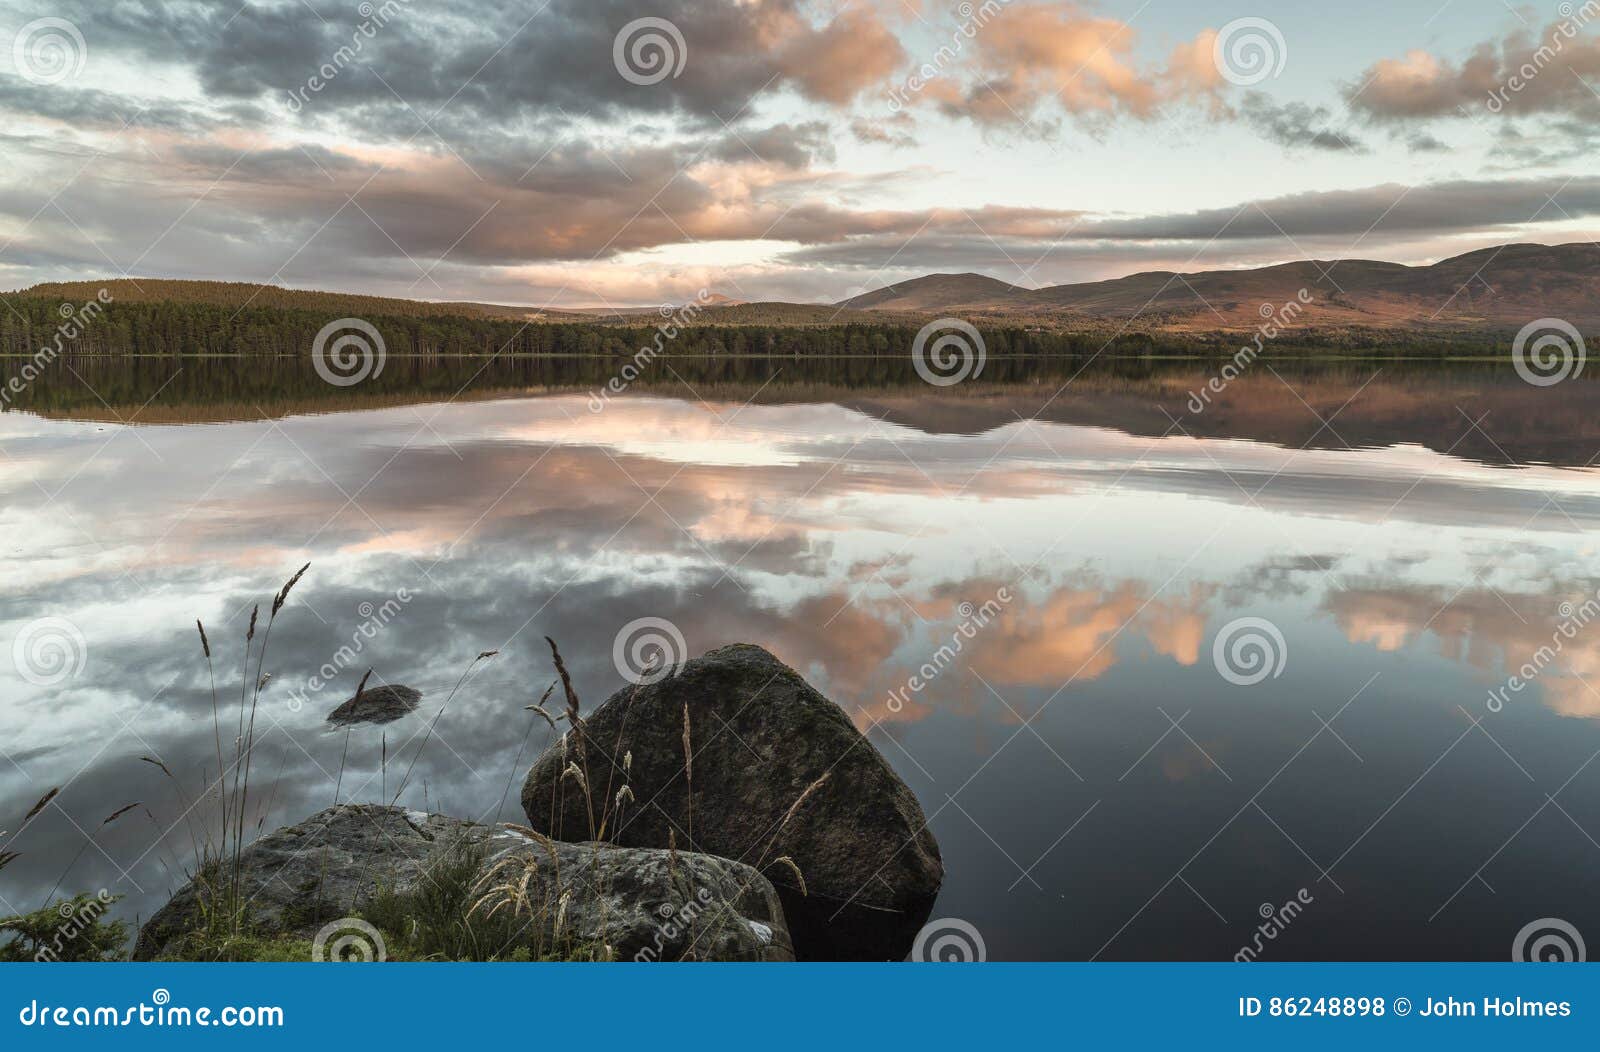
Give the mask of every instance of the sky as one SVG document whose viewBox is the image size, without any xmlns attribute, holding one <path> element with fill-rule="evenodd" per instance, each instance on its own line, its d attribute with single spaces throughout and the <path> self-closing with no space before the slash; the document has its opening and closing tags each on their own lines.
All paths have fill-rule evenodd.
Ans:
<svg viewBox="0 0 1600 1052">
<path fill-rule="evenodd" d="M 123 276 L 247 281 L 414 298 L 554 306 L 618 306 L 685 302 L 703 288 L 742 300 L 832 301 L 924 273 L 977 272 L 1028 288 L 1163 270 L 1235 269 L 1301 259 L 1371 258 L 1418 264 L 1509 241 L 1594 241 L 1600 226 L 1600 0 L 1519 5 L 1501 0 L 1348 0 L 1338 5 L 1234 0 L 531 0 L 514 4 L 484 0 L 0 0 L 0 289 Z"/>
</svg>

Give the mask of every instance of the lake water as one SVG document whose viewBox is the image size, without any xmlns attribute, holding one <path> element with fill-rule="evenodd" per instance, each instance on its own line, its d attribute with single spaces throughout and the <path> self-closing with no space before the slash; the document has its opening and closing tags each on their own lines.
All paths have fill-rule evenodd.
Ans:
<svg viewBox="0 0 1600 1052">
<path fill-rule="evenodd" d="M 671 363 L 652 384 L 596 404 L 604 364 L 391 362 L 381 385 L 333 390 L 301 362 L 189 362 L 71 363 L 0 419 L 0 831 L 19 859 L 0 875 L 0 907 L 39 907 L 52 888 L 121 893 L 130 916 L 162 903 L 192 855 L 186 800 L 146 757 L 158 758 L 193 791 L 216 764 L 211 690 L 193 621 L 204 619 L 231 713 L 248 613 L 305 561 L 312 564 L 272 631 L 251 821 L 269 830 L 343 799 L 379 801 L 418 752 L 433 713 L 480 650 L 501 654 L 476 666 L 416 761 L 404 802 L 474 818 L 517 820 L 520 780 L 547 735 L 525 710 L 553 678 L 544 635 L 558 640 L 587 706 L 624 684 L 612 652 L 620 629 L 642 618 L 666 619 L 693 655 L 735 640 L 763 643 L 845 709 L 920 797 L 948 873 L 934 916 L 971 923 L 992 959 L 1230 959 L 1247 945 L 1263 959 L 1506 959 L 1525 924 L 1552 917 L 1600 940 L 1600 606 L 1598 386 L 1580 380 L 1534 389 L 1503 368 L 1371 362 L 1255 369 L 1196 414 L 1186 402 L 1212 372 L 1193 365 L 1147 362 L 1029 368 L 999 362 L 983 382 L 938 389 L 883 363 Z M 371 666 L 376 679 L 424 691 L 416 714 L 349 737 L 321 723 Z M 18 834 L 25 811 L 55 785 L 57 800 Z M 328 663 L 343 664 L 325 687 L 308 681 Z M 65 641 L 66 666 L 51 665 L 50 641 Z"/>
</svg>

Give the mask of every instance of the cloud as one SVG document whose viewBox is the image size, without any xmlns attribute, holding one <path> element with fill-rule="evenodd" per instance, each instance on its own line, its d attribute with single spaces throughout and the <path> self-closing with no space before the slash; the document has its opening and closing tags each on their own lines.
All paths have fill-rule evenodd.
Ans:
<svg viewBox="0 0 1600 1052">
<path fill-rule="evenodd" d="M 865 234 L 812 245 L 785 254 L 788 263 L 877 269 L 890 259 L 906 273 L 880 276 L 882 285 L 932 269 L 981 271 L 1014 283 L 1037 284 L 1122 276 L 1133 270 L 1269 265 L 1318 253 L 1341 259 L 1359 242 L 1364 257 L 1381 258 L 1389 254 L 1453 256 L 1545 222 L 1593 219 L 1600 214 L 1600 177 L 1551 177 L 1515 180 L 1459 180 L 1418 185 L 1386 184 L 1355 189 L 1298 193 L 1182 213 L 1119 217 L 1063 214 L 1052 220 L 990 227 L 987 213 L 972 213 L 981 229 L 945 223 L 909 235 Z M 1462 243 L 1461 237 L 1482 236 L 1481 243 Z"/>
<path fill-rule="evenodd" d="M 360 122 L 366 108 L 413 108 L 412 130 L 449 112 L 448 125 L 470 118 L 503 122 L 545 118 L 558 113 L 605 116 L 679 113 L 708 122 L 733 120 L 758 94 L 790 87 L 813 100 L 841 107 L 902 60 L 898 42 L 875 10 L 847 10 L 819 26 L 810 20 L 802 0 L 660 0 L 642 13 L 632 0 L 557 0 L 529 7 L 473 0 L 444 9 L 411 0 L 392 0 L 365 17 L 355 4 L 200 5 L 167 1 L 117 7 L 74 0 L 61 4 L 63 16 L 94 28 L 95 48 L 147 63 L 185 66 L 208 97 L 273 101 L 289 110 L 295 94 L 309 122 L 336 111 L 345 120 Z M 681 38 L 681 73 L 643 85 L 624 78 L 613 64 L 613 46 L 621 29 L 644 13 L 669 21 Z M 320 76 L 321 88 L 306 90 L 313 76 Z"/>
<path fill-rule="evenodd" d="M 1600 35 L 1585 32 L 1584 23 L 1572 19 L 1547 26 L 1536 34 L 1522 28 L 1502 39 L 1481 42 L 1460 62 L 1422 50 L 1411 50 L 1402 57 L 1379 60 L 1345 90 L 1350 107 L 1377 122 L 1402 123 L 1463 116 L 1478 118 L 1500 115 L 1564 114 L 1592 119 L 1600 113 L 1600 100 L 1584 78 L 1600 75 Z"/>
<path fill-rule="evenodd" d="M 1361 139 L 1347 128 L 1333 127 L 1331 110 L 1324 106 L 1312 106 L 1302 102 L 1276 103 L 1264 93 L 1252 91 L 1246 94 L 1238 108 L 1239 115 L 1263 137 L 1286 148 L 1309 148 L 1334 152 L 1367 152 L 1367 148 Z"/>
<path fill-rule="evenodd" d="M 1429 133 L 1419 131 L 1407 137 L 1405 141 L 1407 149 L 1412 153 L 1433 153 L 1448 152 L 1451 146 Z"/>
<path fill-rule="evenodd" d="M 777 70 L 792 80 L 804 96 L 842 108 L 868 88 L 881 83 L 904 61 L 905 53 L 898 39 L 869 8 L 846 9 L 820 30 L 814 30 L 796 20 L 790 21 L 786 44 L 777 56 Z"/>
<path fill-rule="evenodd" d="M 1001 9 L 980 25 L 970 21 L 971 32 L 959 31 L 921 66 L 922 79 L 930 81 L 914 99 L 925 98 L 949 116 L 967 118 L 986 125 L 1027 124 L 1049 117 L 1044 111 L 1054 109 L 1095 123 L 1124 116 L 1142 120 L 1153 118 L 1168 103 L 1186 99 L 1211 98 L 1225 85 L 1211 54 L 1216 32 L 1209 30 L 1172 50 L 1164 66 L 1140 65 L 1135 54 L 1138 37 L 1130 22 L 1089 15 L 1072 6 L 1018 5 Z"/>
<path fill-rule="evenodd" d="M 879 144 L 898 147 L 910 147 L 915 145 L 915 139 L 911 133 L 916 123 L 908 114 L 902 112 L 885 119 L 854 118 L 850 125 L 851 134 L 860 142 L 867 144 Z"/>
<path fill-rule="evenodd" d="M 1324 604 L 1350 642 L 1367 645 L 1384 652 L 1399 652 L 1432 635 L 1439 655 L 1468 666 L 1491 691 L 1502 691 L 1502 705 L 1531 704 L 1535 698 L 1562 717 L 1600 719 L 1600 692 L 1593 684 L 1600 671 L 1600 639 L 1592 623 L 1598 608 L 1592 582 L 1585 582 L 1580 589 L 1568 592 L 1552 587 L 1553 594 L 1504 593 L 1484 588 L 1456 592 L 1408 585 L 1343 589 L 1330 593 Z M 1507 687 L 1506 679 L 1516 673 L 1527 681 L 1521 690 Z"/>
<path fill-rule="evenodd" d="M 1457 233 L 1528 224 L 1538 218 L 1585 217 L 1600 214 L 1600 177 L 1548 178 L 1520 180 L 1459 180 L 1412 186 L 1389 184 L 1349 190 L 1298 193 L 1229 207 L 1174 215 L 1110 220 L 1080 226 L 1074 236 L 1082 238 L 1172 239 L 1189 240 L 1298 237 L 1304 235 L 1360 235 L 1366 233 Z M 1550 207 L 1551 197 L 1560 205 L 1559 211 Z"/>
</svg>

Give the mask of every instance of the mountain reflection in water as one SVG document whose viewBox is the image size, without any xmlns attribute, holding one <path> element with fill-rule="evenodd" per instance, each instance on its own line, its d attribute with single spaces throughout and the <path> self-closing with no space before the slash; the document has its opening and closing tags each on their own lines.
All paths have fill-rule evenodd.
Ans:
<svg viewBox="0 0 1600 1052">
<path fill-rule="evenodd" d="M 215 753 L 209 684 L 192 623 L 204 619 L 223 670 L 238 651 L 250 609 L 304 561 L 314 564 L 274 629 L 257 765 L 269 773 L 269 829 L 331 804 L 346 736 L 322 724 L 365 674 L 443 699 L 479 651 L 502 651 L 474 668 L 416 765 L 404 802 L 470 817 L 518 819 L 516 785 L 549 731 L 527 711 L 552 677 L 544 634 L 557 638 L 588 707 L 623 685 L 611 654 L 619 628 L 643 616 L 670 619 L 694 653 L 739 639 L 765 644 L 845 708 L 918 794 L 943 849 L 948 878 L 936 912 L 977 926 L 992 958 L 1228 958 L 1251 940 L 1263 903 L 1312 900 L 1263 958 L 1502 958 L 1527 921 L 1552 916 L 1600 933 L 1591 875 L 1600 860 L 1600 629 L 1580 622 L 1600 583 L 1597 401 L 1586 382 L 1535 390 L 1506 370 L 1374 365 L 1256 371 L 1200 415 L 1183 408 L 1205 369 L 1156 365 L 997 378 L 945 391 L 874 375 L 849 383 L 785 363 L 747 364 L 748 376 L 690 374 L 589 409 L 595 378 L 519 362 L 467 369 L 427 388 L 340 392 L 244 377 L 238 364 L 150 360 L 79 368 L 100 397 L 60 380 L 25 411 L 0 414 L 0 505 L 6 549 L 0 628 L 0 848 L 21 852 L 0 883 L 0 907 L 34 909 L 105 812 L 138 799 L 152 814 L 104 829 L 63 887 L 112 890 L 146 916 L 179 880 L 189 853 L 183 803 L 142 756 L 157 756 L 193 789 Z M 6 659 L 28 626 L 61 618 L 83 635 L 88 659 L 77 674 L 50 686 L 29 681 Z M 1262 618 L 1282 633 L 1282 673 L 1242 688 L 1220 676 L 1213 650 L 1226 624 Z M 355 726 L 342 774 L 343 798 L 377 799 L 381 730 Z M 429 721 L 413 718 L 388 728 L 388 763 L 410 763 Z M 58 801 L 16 836 L 28 805 L 58 784 Z M 359 639 L 359 659 L 321 682 L 334 653 Z M 1004 588 L 1008 601 L 968 635 L 960 629 Z M 956 637 L 960 653 L 929 678 L 918 671 Z M 371 634 L 361 628 L 402 589 L 408 598 Z M 1529 686 L 1505 692 L 1508 675 L 1538 664 Z"/>
</svg>

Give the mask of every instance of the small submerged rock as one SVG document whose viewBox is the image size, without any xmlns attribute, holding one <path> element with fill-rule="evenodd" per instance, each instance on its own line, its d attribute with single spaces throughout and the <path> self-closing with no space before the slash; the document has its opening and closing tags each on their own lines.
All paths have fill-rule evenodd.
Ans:
<svg viewBox="0 0 1600 1052">
<path fill-rule="evenodd" d="M 328 724 L 337 727 L 345 727 L 363 724 L 381 725 L 393 722 L 416 710 L 422 697 L 421 692 L 407 686 L 387 685 L 363 690 L 331 711 L 325 719 Z"/>
</svg>

